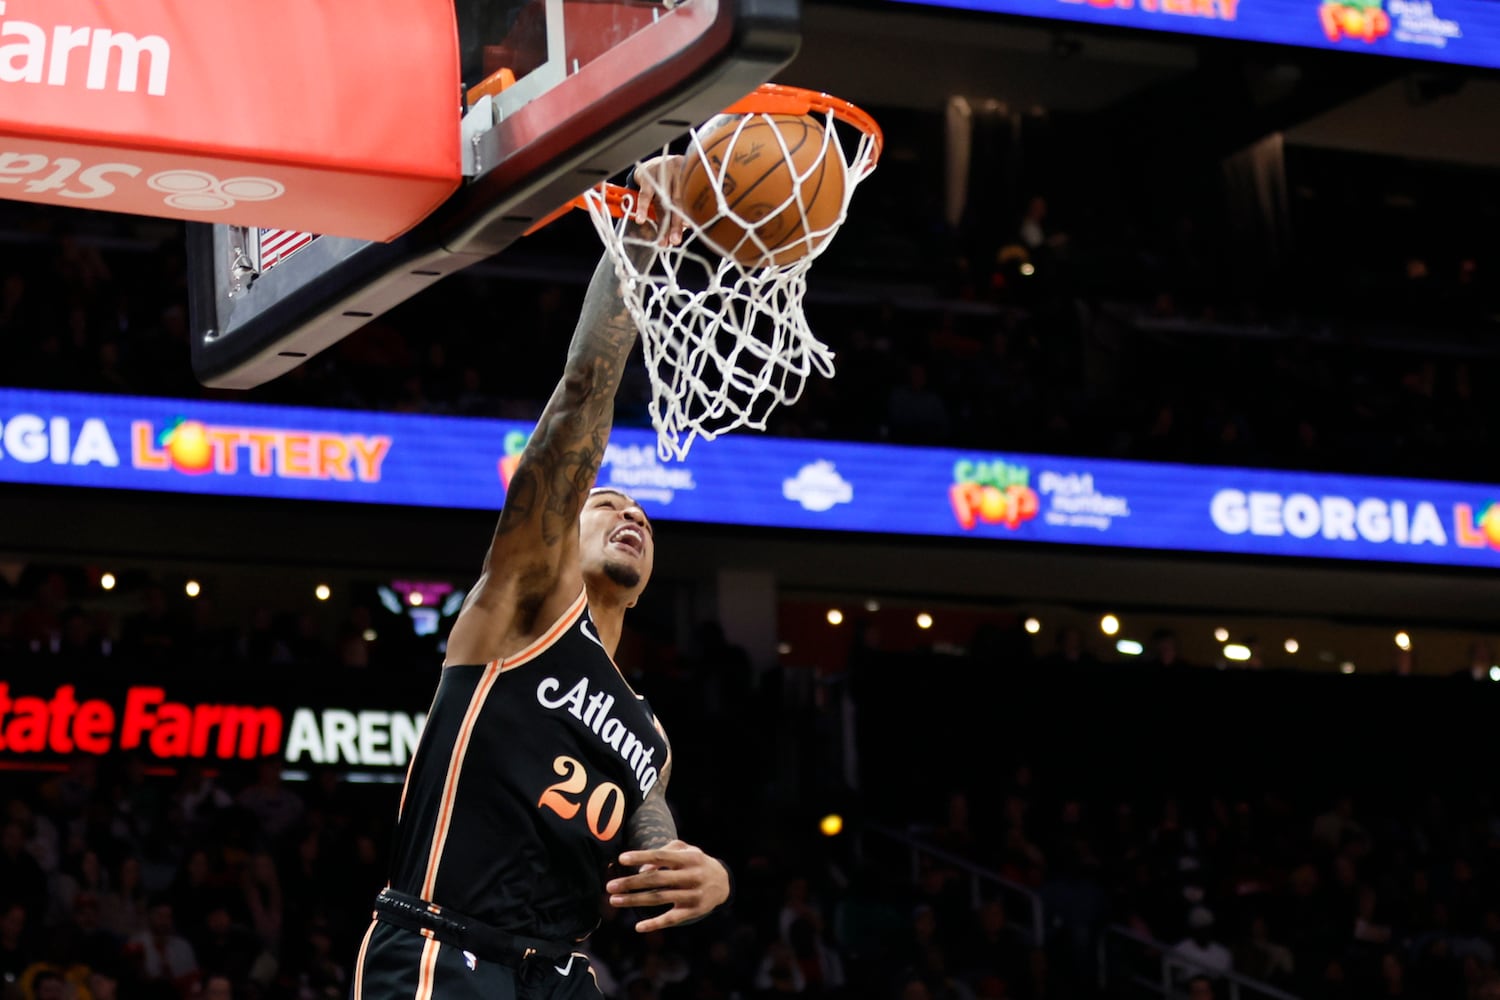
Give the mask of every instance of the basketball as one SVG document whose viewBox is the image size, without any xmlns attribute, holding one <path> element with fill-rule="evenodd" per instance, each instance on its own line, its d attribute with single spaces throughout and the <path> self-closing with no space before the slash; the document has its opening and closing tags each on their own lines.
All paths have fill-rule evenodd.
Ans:
<svg viewBox="0 0 1500 1000">
<path fill-rule="evenodd" d="M 845 205 L 845 163 L 832 136 L 825 156 L 825 126 L 813 117 L 785 114 L 758 114 L 743 122 L 739 116 L 711 125 L 698 138 L 698 146 L 689 149 L 681 196 L 684 213 L 708 242 L 746 268 L 781 266 L 795 262 L 814 250 L 829 236 Z M 721 214 L 715 186 L 721 182 L 728 213 Z"/>
</svg>

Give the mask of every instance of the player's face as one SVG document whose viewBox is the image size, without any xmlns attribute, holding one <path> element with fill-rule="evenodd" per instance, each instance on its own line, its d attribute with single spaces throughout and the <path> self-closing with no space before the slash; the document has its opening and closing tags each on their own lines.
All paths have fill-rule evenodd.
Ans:
<svg viewBox="0 0 1500 1000">
<path fill-rule="evenodd" d="M 602 577 L 614 585 L 637 595 L 649 579 L 653 565 L 654 543 L 652 526 L 639 505 L 621 493 L 610 491 L 601 491 L 590 495 L 585 504 L 580 520 L 582 564 L 586 579 L 593 580 Z"/>
</svg>

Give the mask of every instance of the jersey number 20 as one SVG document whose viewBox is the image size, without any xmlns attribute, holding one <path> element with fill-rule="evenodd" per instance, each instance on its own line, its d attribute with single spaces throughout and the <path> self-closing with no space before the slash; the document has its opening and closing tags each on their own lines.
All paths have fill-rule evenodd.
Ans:
<svg viewBox="0 0 1500 1000">
<path fill-rule="evenodd" d="M 566 820 L 570 820 L 579 812 L 582 795 L 588 785 L 588 776 L 583 764 L 570 756 L 558 756 L 554 761 L 554 771 L 564 779 L 548 787 L 541 795 L 537 806 L 550 809 Z M 601 841 L 610 841 L 619 830 L 624 818 L 625 796 L 621 788 L 613 782 L 600 782 L 588 795 L 585 805 L 585 819 L 591 833 Z M 607 822 L 603 818 L 607 807 L 609 811 Z"/>
</svg>

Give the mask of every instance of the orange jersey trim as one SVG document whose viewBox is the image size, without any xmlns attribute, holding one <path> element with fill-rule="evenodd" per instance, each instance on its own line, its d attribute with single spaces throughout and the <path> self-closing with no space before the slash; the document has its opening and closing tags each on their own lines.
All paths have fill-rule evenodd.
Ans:
<svg viewBox="0 0 1500 1000">
<path fill-rule="evenodd" d="M 514 656 L 495 660 L 486 665 L 480 682 L 471 698 L 453 749 L 445 780 L 439 814 L 421 894 L 422 899 L 432 900 L 437 876 L 450 826 L 459 779 L 474 727 L 498 675 L 535 658 L 554 644 L 578 620 L 586 606 L 586 591 L 581 593 L 570 608 L 545 633 Z"/>
</svg>

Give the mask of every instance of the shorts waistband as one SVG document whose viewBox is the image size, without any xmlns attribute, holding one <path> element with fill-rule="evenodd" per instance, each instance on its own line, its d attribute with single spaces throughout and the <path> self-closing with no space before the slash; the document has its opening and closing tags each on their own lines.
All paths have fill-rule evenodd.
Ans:
<svg viewBox="0 0 1500 1000">
<path fill-rule="evenodd" d="M 470 952 L 476 957 L 520 969 L 533 958 L 540 958 L 558 966 L 568 962 L 575 945 L 571 942 L 550 941 L 513 934 L 442 906 L 385 887 L 376 897 L 374 915 L 377 920 L 410 930 Z"/>
</svg>

